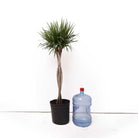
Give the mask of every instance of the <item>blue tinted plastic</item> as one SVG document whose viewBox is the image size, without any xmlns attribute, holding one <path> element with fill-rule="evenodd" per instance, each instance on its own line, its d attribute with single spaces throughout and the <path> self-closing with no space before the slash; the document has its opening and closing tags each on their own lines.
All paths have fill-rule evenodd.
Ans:
<svg viewBox="0 0 138 138">
<path fill-rule="evenodd" d="M 78 126 L 82 127 L 86 127 L 90 125 L 92 121 L 91 115 L 90 112 L 91 101 L 92 101 L 90 96 L 89 96 L 85 94 L 83 93 L 85 92 L 80 91 L 80 94 L 75 95 L 73 98 L 73 123 Z"/>
</svg>

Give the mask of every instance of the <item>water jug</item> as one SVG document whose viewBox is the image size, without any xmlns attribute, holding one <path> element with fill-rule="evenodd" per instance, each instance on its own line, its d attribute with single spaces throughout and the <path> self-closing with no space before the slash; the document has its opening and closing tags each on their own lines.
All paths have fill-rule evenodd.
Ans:
<svg viewBox="0 0 138 138">
<path fill-rule="evenodd" d="M 91 101 L 92 101 L 90 96 L 89 96 L 85 94 L 84 93 L 84 88 L 80 88 L 80 94 L 78 94 L 74 96 L 73 97 L 73 123 L 78 126 L 82 127 L 86 127 L 90 125 L 92 121 L 91 115 L 90 112 Z"/>
</svg>

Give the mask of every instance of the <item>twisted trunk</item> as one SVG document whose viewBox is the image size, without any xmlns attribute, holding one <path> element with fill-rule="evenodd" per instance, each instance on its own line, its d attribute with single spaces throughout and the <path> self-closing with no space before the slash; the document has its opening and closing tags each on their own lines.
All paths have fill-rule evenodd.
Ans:
<svg viewBox="0 0 138 138">
<path fill-rule="evenodd" d="M 57 77 L 58 91 L 58 95 L 57 104 L 63 103 L 62 102 L 62 98 L 61 93 L 62 83 L 63 77 L 61 65 L 61 59 L 62 49 L 60 48 L 59 47 L 56 51 L 57 60 L 58 64 L 57 73 Z"/>
</svg>

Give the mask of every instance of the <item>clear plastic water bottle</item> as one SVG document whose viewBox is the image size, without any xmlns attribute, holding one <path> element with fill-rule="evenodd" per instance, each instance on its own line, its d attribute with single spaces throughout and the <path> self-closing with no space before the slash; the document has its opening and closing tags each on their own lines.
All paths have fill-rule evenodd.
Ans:
<svg viewBox="0 0 138 138">
<path fill-rule="evenodd" d="M 80 94 L 78 94 L 74 96 L 73 97 L 73 123 L 78 126 L 82 127 L 86 127 L 90 125 L 92 121 L 91 115 L 90 112 L 91 101 L 92 101 L 90 96 L 89 96 L 85 94 L 84 93 L 84 88 L 80 88 Z"/>
</svg>

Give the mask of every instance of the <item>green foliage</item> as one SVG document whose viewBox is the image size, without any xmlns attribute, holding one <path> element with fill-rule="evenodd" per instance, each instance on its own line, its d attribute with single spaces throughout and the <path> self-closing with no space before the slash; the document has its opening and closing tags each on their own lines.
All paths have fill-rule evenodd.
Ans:
<svg viewBox="0 0 138 138">
<path fill-rule="evenodd" d="M 48 49 L 50 53 L 53 52 L 55 53 L 59 47 L 62 51 L 62 49 L 66 48 L 66 50 L 71 49 L 70 43 L 71 44 L 72 42 L 76 42 L 75 37 L 76 37 L 76 33 L 75 35 L 73 29 L 74 29 L 74 25 L 70 23 L 66 20 L 67 21 L 62 20 L 61 21 L 60 26 L 59 24 L 56 20 L 56 22 L 47 23 L 47 29 L 42 28 L 42 32 L 41 30 L 40 34 L 44 40 L 44 43 L 39 44 L 44 48 Z"/>
</svg>

